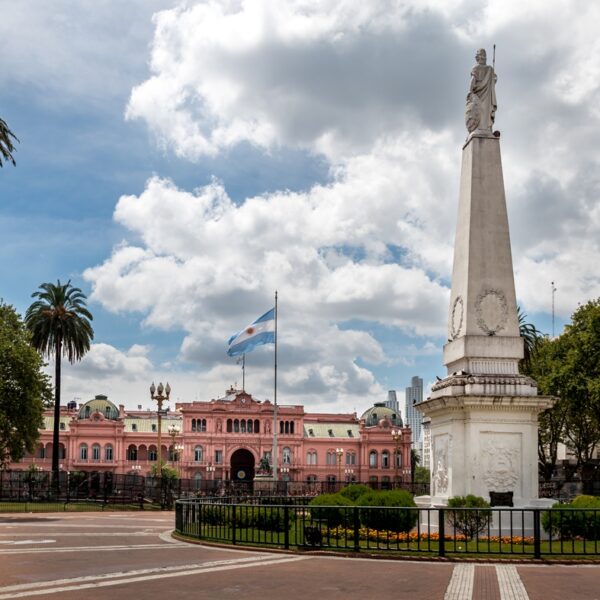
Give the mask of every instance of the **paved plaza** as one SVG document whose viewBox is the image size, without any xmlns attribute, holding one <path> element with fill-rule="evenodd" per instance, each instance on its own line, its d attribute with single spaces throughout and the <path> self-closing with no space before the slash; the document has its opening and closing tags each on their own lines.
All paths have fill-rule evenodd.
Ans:
<svg viewBox="0 0 600 600">
<path fill-rule="evenodd" d="M 286 599 L 368 599 L 539 600 L 600 599 L 600 565 L 561 565 L 481 564 L 354 559 L 222 549 L 177 542 L 170 535 L 174 520 L 174 513 L 48 513 L 0 515 L 0 600 L 31 597 L 63 599 L 153 599 L 174 598 L 215 599 L 242 598 L 249 600 Z"/>
</svg>

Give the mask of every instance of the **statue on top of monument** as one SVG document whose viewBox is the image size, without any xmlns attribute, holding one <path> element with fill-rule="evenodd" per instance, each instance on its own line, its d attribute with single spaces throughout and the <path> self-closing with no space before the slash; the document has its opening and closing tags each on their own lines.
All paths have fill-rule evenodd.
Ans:
<svg viewBox="0 0 600 600">
<path fill-rule="evenodd" d="M 476 63 L 471 72 L 470 88 L 467 98 L 465 117 L 466 126 L 470 134 L 479 133 L 492 136 L 492 128 L 497 107 L 495 88 L 497 78 L 494 67 L 486 64 L 487 57 L 485 49 L 479 49 L 476 54 Z"/>
</svg>

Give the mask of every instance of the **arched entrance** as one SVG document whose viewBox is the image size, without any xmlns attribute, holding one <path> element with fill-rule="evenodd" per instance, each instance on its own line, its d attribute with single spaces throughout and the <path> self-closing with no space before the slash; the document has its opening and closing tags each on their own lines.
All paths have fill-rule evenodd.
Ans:
<svg viewBox="0 0 600 600">
<path fill-rule="evenodd" d="M 253 455 L 249 450 L 241 448 L 235 451 L 231 457 L 231 479 L 234 481 L 248 482 L 254 480 L 254 472 L 255 460 Z"/>
</svg>

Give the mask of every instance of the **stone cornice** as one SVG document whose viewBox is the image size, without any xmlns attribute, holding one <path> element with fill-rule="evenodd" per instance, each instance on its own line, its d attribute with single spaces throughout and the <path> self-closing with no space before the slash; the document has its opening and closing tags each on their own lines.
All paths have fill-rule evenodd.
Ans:
<svg viewBox="0 0 600 600">
<path fill-rule="evenodd" d="M 538 413 L 551 407 L 557 399 L 551 396 L 496 396 L 474 395 L 462 395 L 460 396 L 445 396 L 427 400 L 416 405 L 417 409 L 427 416 L 444 412 L 466 411 L 470 412 L 480 410 L 499 412 L 533 412 Z"/>
</svg>

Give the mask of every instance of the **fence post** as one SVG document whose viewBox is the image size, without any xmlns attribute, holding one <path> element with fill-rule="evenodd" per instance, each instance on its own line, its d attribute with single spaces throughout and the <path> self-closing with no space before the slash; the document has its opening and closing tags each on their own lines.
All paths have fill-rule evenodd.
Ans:
<svg viewBox="0 0 600 600">
<path fill-rule="evenodd" d="M 236 504 L 232 504 L 232 544 L 235 545 L 236 543 Z"/>
<path fill-rule="evenodd" d="M 360 538 L 359 540 L 360 532 L 360 527 L 359 510 L 357 505 L 353 509 L 353 513 L 354 545 L 354 551 L 359 553 L 360 549 Z"/>
<path fill-rule="evenodd" d="M 438 511 L 438 521 L 439 543 L 439 549 L 438 553 L 440 557 L 445 557 L 445 510 L 441 507 Z"/>
<path fill-rule="evenodd" d="M 288 527 L 289 521 L 289 504 L 286 503 L 284 506 L 284 545 L 285 549 L 289 549 L 289 525 Z"/>
<path fill-rule="evenodd" d="M 534 558 L 538 559 L 541 558 L 541 539 L 540 516 L 540 509 L 533 509 L 533 522 L 534 544 Z"/>
</svg>

